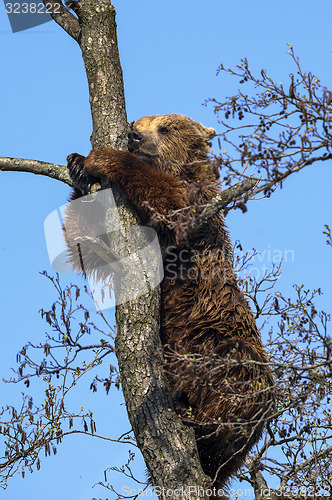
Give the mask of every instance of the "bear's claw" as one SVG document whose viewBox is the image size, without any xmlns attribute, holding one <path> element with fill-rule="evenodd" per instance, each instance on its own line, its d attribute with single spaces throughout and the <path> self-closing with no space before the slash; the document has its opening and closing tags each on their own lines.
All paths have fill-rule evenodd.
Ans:
<svg viewBox="0 0 332 500">
<path fill-rule="evenodd" d="M 84 171 L 85 163 L 85 156 L 75 153 L 71 153 L 73 154 L 68 155 L 67 160 L 69 173 L 72 180 L 75 184 L 81 188 L 87 189 L 97 182 L 98 182 L 98 179 L 92 176 L 87 175 Z"/>
<path fill-rule="evenodd" d="M 85 157 L 76 153 L 71 153 L 67 158 L 68 167 L 70 176 L 73 181 L 77 184 L 79 184 L 83 176 L 84 163 Z"/>
</svg>

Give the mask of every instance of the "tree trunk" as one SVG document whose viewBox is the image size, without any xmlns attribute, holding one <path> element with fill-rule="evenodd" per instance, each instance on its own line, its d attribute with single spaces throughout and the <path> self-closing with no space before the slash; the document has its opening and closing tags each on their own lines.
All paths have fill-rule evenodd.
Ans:
<svg viewBox="0 0 332 500">
<path fill-rule="evenodd" d="M 116 311 L 117 329 L 116 348 L 123 390 L 129 418 L 139 447 L 144 457 L 154 485 L 159 487 L 158 493 L 161 498 L 199 498 L 202 494 L 193 488 L 203 487 L 207 479 L 201 468 L 193 431 L 184 426 L 174 411 L 173 402 L 167 390 L 167 381 L 163 371 L 160 353 L 161 345 L 159 335 L 159 287 L 136 299 L 117 306 Z M 115 10 L 108 0 L 82 0 L 78 3 L 72 1 L 70 5 L 78 16 L 78 21 L 66 10 L 61 18 L 52 16 L 80 45 L 88 79 L 93 128 L 91 139 L 92 147 L 108 145 L 118 149 L 126 149 L 128 126 L 126 116 L 122 71 L 118 52 L 115 17 Z M 120 215 L 123 235 L 127 238 L 127 227 L 140 223 L 137 216 L 130 210 L 120 192 L 112 186 Z M 111 220 L 106 220 L 106 226 L 111 229 Z M 115 289 L 116 300 L 120 291 Z M 128 275 L 127 279 L 130 284 L 132 276 Z M 179 495 L 179 488 L 182 488 L 183 494 Z M 130 248 L 126 252 L 130 256 Z"/>
</svg>

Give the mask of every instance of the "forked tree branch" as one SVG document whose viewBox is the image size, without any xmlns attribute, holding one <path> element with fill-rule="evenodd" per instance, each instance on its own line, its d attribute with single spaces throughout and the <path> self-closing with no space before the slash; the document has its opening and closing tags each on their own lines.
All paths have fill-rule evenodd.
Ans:
<svg viewBox="0 0 332 500">
<path fill-rule="evenodd" d="M 44 4 L 47 4 L 47 8 L 51 16 L 57 24 L 63 28 L 74 40 L 78 42 L 80 36 L 81 30 L 79 22 L 77 18 L 63 5 L 62 0 L 44 0 Z"/>
<path fill-rule="evenodd" d="M 267 484 L 260 470 L 260 462 L 256 463 L 253 457 L 248 456 L 245 463 L 249 471 L 250 477 L 250 482 L 253 487 L 255 495 L 255 500 L 278 500 L 278 496 L 271 490 L 269 489 Z"/>
</svg>

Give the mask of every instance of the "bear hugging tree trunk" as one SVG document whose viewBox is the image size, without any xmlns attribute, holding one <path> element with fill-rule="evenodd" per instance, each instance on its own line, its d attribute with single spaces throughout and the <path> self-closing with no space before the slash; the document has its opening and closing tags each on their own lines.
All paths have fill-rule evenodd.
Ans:
<svg viewBox="0 0 332 500">
<path fill-rule="evenodd" d="M 186 228 L 203 206 L 216 195 L 219 189 L 218 176 L 208 158 L 209 142 L 216 132 L 182 115 L 148 116 L 136 121 L 129 135 L 129 152 L 119 151 L 106 147 L 95 148 L 87 157 L 75 154 L 68 155 L 68 165 L 72 179 L 84 189 L 104 177 L 119 184 L 125 195 L 141 215 L 144 223 L 155 227 L 164 255 L 164 277 L 161 287 L 161 324 L 160 333 L 166 361 L 165 367 L 178 413 L 185 422 L 194 428 L 202 467 L 211 480 L 211 486 L 221 490 L 229 478 L 241 467 L 248 452 L 261 437 L 264 424 L 272 413 L 274 380 L 250 306 L 239 288 L 233 269 L 233 255 L 231 242 L 222 216 L 218 215 L 202 228 L 191 235 L 186 233 Z M 69 209 L 65 224 L 68 241 L 79 236 L 81 223 Z M 84 260 L 86 274 L 98 274 L 97 259 L 92 252 Z M 69 248 L 70 259 L 76 269 L 82 271 L 81 260 L 75 248 Z M 71 199 L 80 197 L 82 192 L 75 190 Z"/>
</svg>

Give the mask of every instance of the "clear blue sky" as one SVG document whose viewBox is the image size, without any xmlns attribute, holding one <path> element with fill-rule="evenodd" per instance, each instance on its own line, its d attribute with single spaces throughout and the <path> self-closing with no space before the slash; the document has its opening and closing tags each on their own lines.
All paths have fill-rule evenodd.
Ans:
<svg viewBox="0 0 332 500">
<path fill-rule="evenodd" d="M 332 49 L 331 29 L 332 3 L 328 0 L 314 2 L 307 0 L 269 2 L 265 0 L 226 2 L 219 0 L 181 0 L 157 1 L 117 0 L 116 5 L 120 53 L 124 72 L 128 117 L 130 121 L 145 115 L 175 112 L 188 115 L 208 126 L 219 127 L 212 108 L 201 105 L 210 96 L 220 99 L 237 91 L 236 81 L 215 75 L 221 61 L 225 66 L 235 66 L 245 56 L 256 71 L 265 68 L 276 81 L 288 81 L 288 74 L 295 71 L 288 53 L 286 43 L 292 43 L 305 68 L 320 78 L 323 84 L 332 89 Z M 0 156 L 29 158 L 64 164 L 67 155 L 75 151 L 86 154 L 90 148 L 91 122 L 86 81 L 79 46 L 53 22 L 16 34 L 11 33 L 4 7 L 0 2 L 0 60 L 1 67 L 0 92 Z M 18 351 L 28 340 L 39 343 L 47 326 L 41 320 L 38 311 L 51 305 L 55 297 L 47 280 L 38 274 L 42 269 L 51 272 L 44 239 L 43 222 L 48 214 L 67 200 L 69 187 L 50 179 L 19 173 L 0 173 L 1 239 L 0 243 L 1 327 L 2 346 L 0 353 L 1 377 L 9 377 Z M 280 284 L 284 292 L 291 294 L 293 283 L 304 283 L 306 287 L 321 287 L 325 293 L 319 305 L 328 309 L 331 302 L 331 253 L 322 234 L 324 224 L 332 224 L 331 193 L 332 174 L 331 163 L 322 165 L 315 164 L 291 179 L 270 200 L 250 202 L 248 214 L 230 213 L 228 219 L 233 239 L 240 239 L 245 249 L 257 248 L 265 257 L 264 264 L 269 265 L 268 252 L 293 250 L 294 258 L 285 262 Z M 0 495 L 6 500 L 84 500 L 113 498 L 107 491 L 93 484 L 103 479 L 103 469 L 126 462 L 127 447 L 115 446 L 88 438 L 72 437 L 59 446 L 56 457 L 42 458 L 41 471 L 11 479 L 7 490 Z M 73 400 L 73 407 L 83 404 L 94 411 L 98 430 L 113 437 L 129 428 L 119 394 L 114 391 L 107 397 L 100 391 L 92 396 L 88 379 Z M 22 387 L 0 383 L 1 405 L 18 401 Z M 125 483 L 115 472 L 112 481 L 119 488 Z"/>
</svg>

